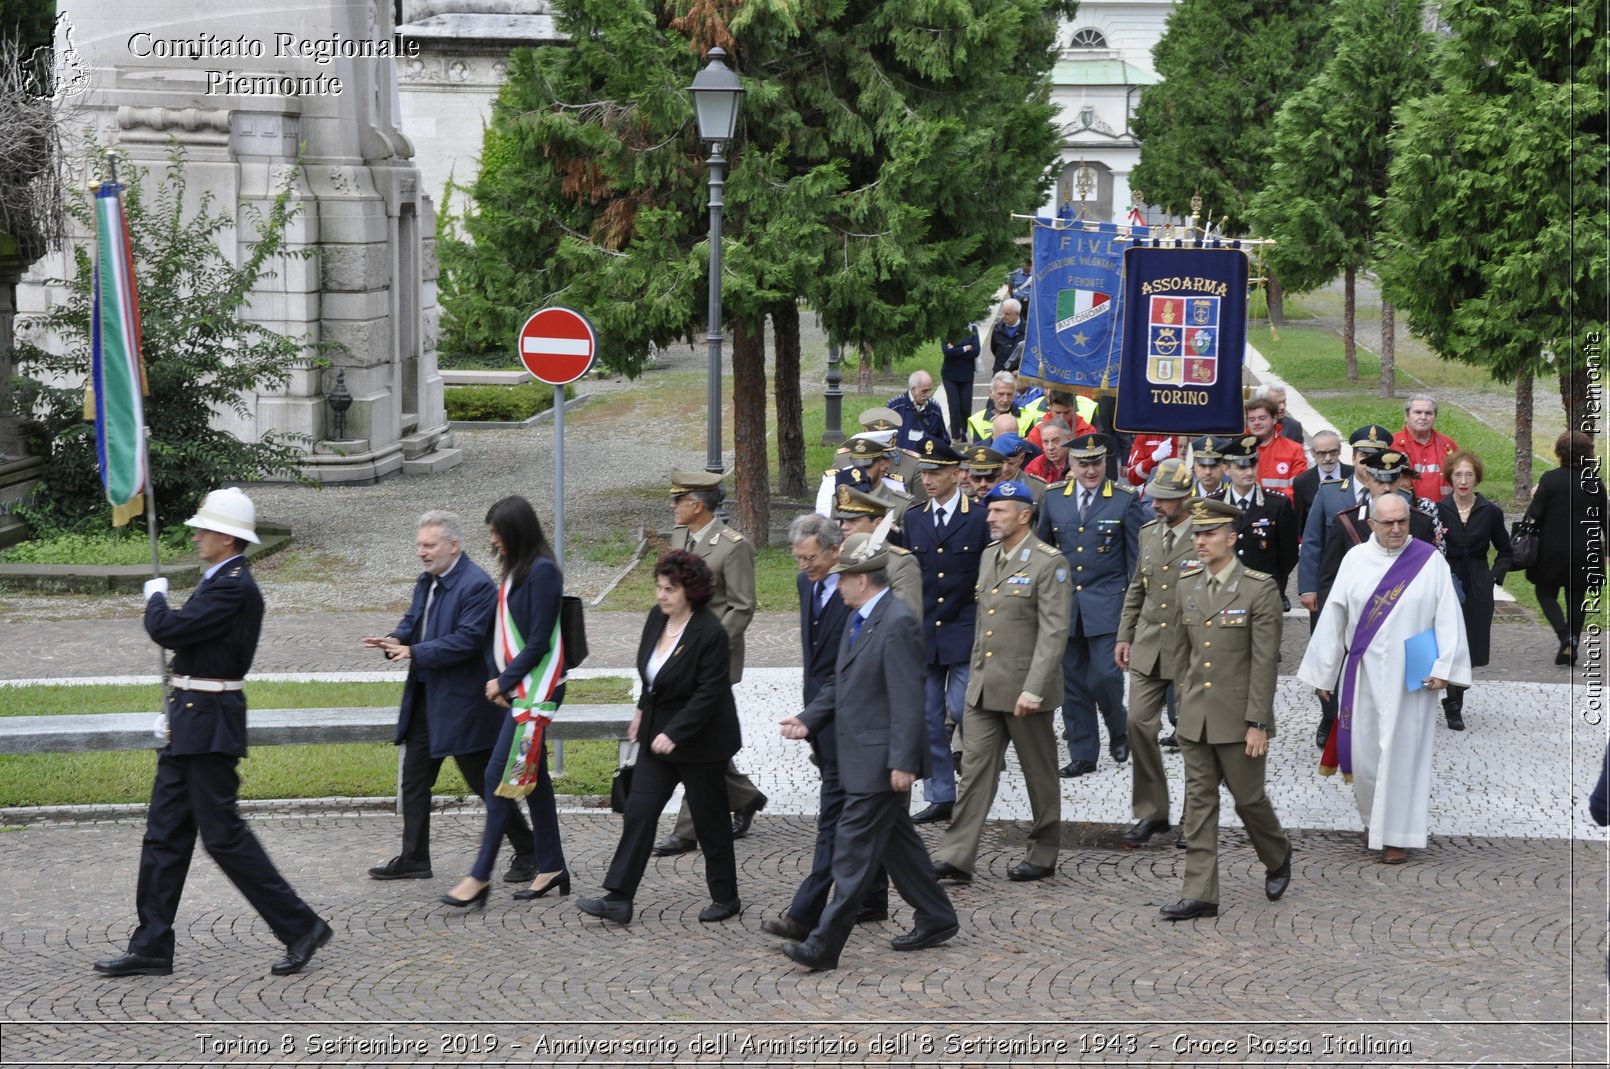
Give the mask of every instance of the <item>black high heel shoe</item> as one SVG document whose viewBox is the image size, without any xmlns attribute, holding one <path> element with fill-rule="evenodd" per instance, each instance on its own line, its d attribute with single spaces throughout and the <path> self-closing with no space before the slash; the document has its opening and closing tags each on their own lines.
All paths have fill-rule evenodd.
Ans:
<svg viewBox="0 0 1610 1069">
<path fill-rule="evenodd" d="M 477 909 L 484 909 L 489 897 L 490 887 L 490 882 L 469 899 L 459 899 L 450 894 L 441 895 L 438 902 L 452 907 L 462 909 L 472 908 Z"/>
<path fill-rule="evenodd" d="M 527 888 L 514 892 L 513 899 L 517 901 L 529 901 L 543 897 L 551 890 L 557 887 L 559 896 L 568 896 L 571 889 L 571 883 L 569 871 L 565 869 L 551 879 L 540 888 Z"/>
</svg>

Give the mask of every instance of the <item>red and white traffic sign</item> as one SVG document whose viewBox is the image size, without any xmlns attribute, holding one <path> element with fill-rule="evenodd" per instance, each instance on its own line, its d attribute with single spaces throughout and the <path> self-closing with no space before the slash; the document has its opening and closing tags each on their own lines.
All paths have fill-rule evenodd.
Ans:
<svg viewBox="0 0 1610 1069">
<path fill-rule="evenodd" d="M 535 378 L 550 385 L 561 386 L 577 380 L 591 368 L 596 356 L 596 335 L 588 319 L 580 313 L 564 307 L 550 307 L 538 311 L 527 320 L 517 335 L 517 350 L 521 361 Z"/>
</svg>

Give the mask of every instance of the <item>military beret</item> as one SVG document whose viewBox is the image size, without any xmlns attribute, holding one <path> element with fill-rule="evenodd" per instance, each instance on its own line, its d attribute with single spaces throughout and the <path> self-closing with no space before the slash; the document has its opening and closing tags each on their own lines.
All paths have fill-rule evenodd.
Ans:
<svg viewBox="0 0 1610 1069">
<path fill-rule="evenodd" d="M 1192 445 L 1193 457 L 1195 462 L 1210 465 L 1217 465 L 1224 456 L 1223 449 L 1227 441 L 1226 437 L 1207 435 L 1195 439 Z"/>
<path fill-rule="evenodd" d="M 912 451 L 919 461 L 920 470 L 935 470 L 960 464 L 962 458 L 946 440 L 929 435 Z"/>
<path fill-rule="evenodd" d="M 1393 437 L 1392 432 L 1380 425 L 1371 424 L 1356 430 L 1349 436 L 1349 444 L 1358 450 L 1378 451 L 1390 448 Z"/>
<path fill-rule="evenodd" d="M 1006 459 L 1000 452 L 988 446 L 980 444 L 972 447 L 967 451 L 964 463 L 972 472 L 981 473 L 987 473 L 999 471 Z"/>
<path fill-rule="evenodd" d="M 899 415 L 886 407 L 878 407 L 863 411 L 859 416 L 858 421 L 863 429 L 872 431 L 897 430 L 902 426 L 902 421 Z"/>
<path fill-rule="evenodd" d="M 831 569 L 832 574 L 860 574 L 886 568 L 890 556 L 886 545 L 880 540 L 874 545 L 872 534 L 858 533 L 849 536 L 844 542 L 837 562 Z"/>
<path fill-rule="evenodd" d="M 1193 533 L 1212 529 L 1226 524 L 1235 522 L 1244 517 L 1244 511 L 1227 502 L 1213 498 L 1203 498 L 1192 502 L 1190 513 Z"/>
<path fill-rule="evenodd" d="M 1034 506 L 1033 494 L 1027 485 L 1013 480 L 1003 480 L 995 484 L 985 497 L 985 502 L 1004 501 L 1012 501 L 1030 507 Z"/>
<path fill-rule="evenodd" d="M 994 451 L 1004 458 L 1011 458 L 1021 454 L 1033 453 L 1033 445 L 1016 433 L 1007 433 L 994 438 L 990 444 Z"/>
<path fill-rule="evenodd" d="M 1077 460 L 1095 460 L 1104 458 L 1110 450 L 1111 440 L 1105 434 L 1093 433 L 1074 438 L 1068 442 L 1068 457 Z"/>
<path fill-rule="evenodd" d="M 670 492 L 673 497 L 695 491 L 716 489 L 720 485 L 724 476 L 720 473 L 703 471 L 691 472 L 673 470 L 671 474 L 671 483 Z"/>
<path fill-rule="evenodd" d="M 1190 468 L 1181 458 L 1167 458 L 1160 463 L 1147 484 L 1147 493 L 1151 498 L 1168 500 L 1185 498 L 1192 495 L 1193 477 Z"/>
</svg>

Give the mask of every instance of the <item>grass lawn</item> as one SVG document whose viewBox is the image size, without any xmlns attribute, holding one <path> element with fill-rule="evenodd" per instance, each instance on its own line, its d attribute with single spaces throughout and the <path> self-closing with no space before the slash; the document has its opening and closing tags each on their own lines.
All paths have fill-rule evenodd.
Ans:
<svg viewBox="0 0 1610 1069">
<path fill-rule="evenodd" d="M 759 548 L 756 554 L 756 611 L 797 611 L 798 601 L 795 579 L 798 569 L 793 560 L 790 547 L 778 545 Z M 653 568 L 667 547 L 663 542 L 653 538 L 637 566 L 617 584 L 599 608 L 603 611 L 646 612 L 654 603 Z"/>
<path fill-rule="evenodd" d="M 257 747 L 240 766 L 242 799 L 273 799 L 339 796 L 388 798 L 396 793 L 397 747 L 384 743 L 364 744 Z M 0 806 L 139 803 L 148 799 L 157 754 L 153 751 L 0 756 Z M 0 716 L 20 716 L 155 710 L 159 703 L 158 689 L 150 685 L 0 687 Z M 393 706 L 400 700 L 401 684 L 255 682 L 248 686 L 249 703 L 260 708 L 293 708 Z M 610 740 L 569 742 L 565 747 L 566 774 L 555 781 L 562 794 L 607 795 L 617 759 L 617 745 Z M 567 700 L 580 703 L 630 702 L 631 685 L 625 676 L 578 679 L 567 687 Z M 439 794 L 467 792 L 452 761 L 448 761 L 437 787 Z"/>
</svg>

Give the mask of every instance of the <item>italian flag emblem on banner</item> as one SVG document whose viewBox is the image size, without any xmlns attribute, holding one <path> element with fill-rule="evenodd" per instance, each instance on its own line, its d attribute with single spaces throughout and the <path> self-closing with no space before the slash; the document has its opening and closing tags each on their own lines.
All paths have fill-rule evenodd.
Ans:
<svg viewBox="0 0 1610 1069">
<path fill-rule="evenodd" d="M 96 194 L 96 246 L 92 317 L 92 382 L 85 406 L 87 416 L 93 415 L 101 480 L 113 513 L 113 526 L 122 526 L 144 510 L 144 495 L 148 489 L 148 462 L 142 397 L 148 392 L 141 350 L 139 318 L 130 241 L 121 198 L 122 185 L 104 181 Z"/>
</svg>

